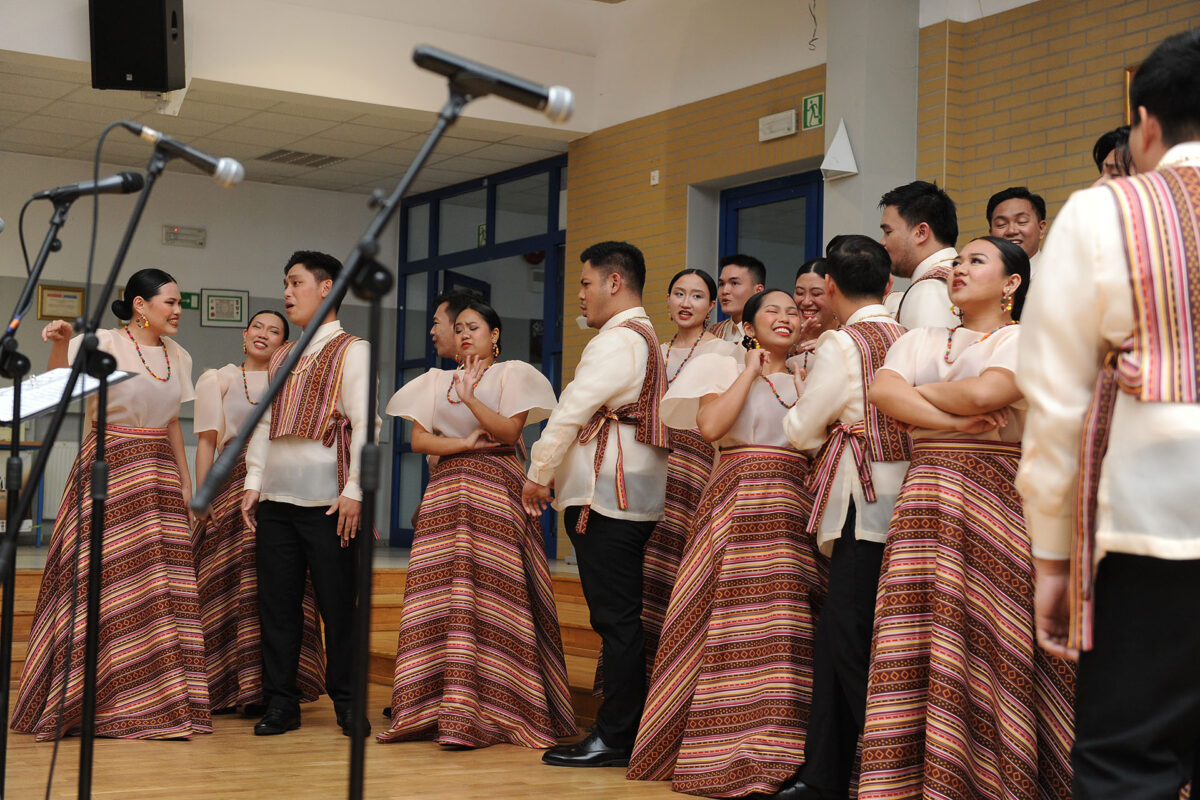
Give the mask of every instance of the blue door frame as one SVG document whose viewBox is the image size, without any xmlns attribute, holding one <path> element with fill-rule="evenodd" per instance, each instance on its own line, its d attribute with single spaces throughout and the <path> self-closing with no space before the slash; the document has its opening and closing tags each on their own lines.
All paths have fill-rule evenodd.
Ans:
<svg viewBox="0 0 1200 800">
<path fill-rule="evenodd" d="M 411 298 L 411 312 L 423 315 L 425 332 L 432 326 L 433 301 L 441 291 L 443 271 L 531 252 L 544 251 L 546 256 L 544 263 L 542 363 L 537 365 L 558 391 L 562 346 L 560 325 L 563 287 L 561 277 L 560 249 L 565 242 L 565 230 L 558 229 L 561 168 L 567 165 L 567 156 L 559 156 L 500 173 L 411 197 L 403 201 L 400 218 L 395 376 L 398 389 L 405 370 L 417 368 L 425 370 L 438 365 L 432 342 L 426 333 L 423 357 L 405 359 L 405 333 L 410 304 L 406 279 L 410 274 L 428 273 L 425 298 Z M 485 243 L 481 246 L 449 254 L 408 261 L 409 213 L 413 206 L 429 203 L 429 254 L 438 253 L 439 219 L 439 200 L 486 188 Z M 544 172 L 550 174 L 546 233 L 500 243 L 495 243 L 496 185 Z M 408 519 L 400 519 L 401 454 L 412 452 L 410 443 L 403 438 L 403 420 L 392 419 L 392 495 L 389 544 L 396 547 L 411 547 L 413 532 Z M 556 551 L 557 525 L 554 511 L 548 510 L 542 517 L 544 545 L 548 557 L 554 558 Z M 421 487 L 428 483 L 428 463 L 421 459 Z"/>
<path fill-rule="evenodd" d="M 817 170 L 759 182 L 725 190 L 720 193 L 720 208 L 718 252 L 720 257 L 736 253 L 738 238 L 738 210 L 800 197 L 806 198 L 805 211 L 805 231 L 812 233 L 805 238 L 805 260 L 822 256 L 823 180 L 821 172 Z M 718 304 L 718 319 L 725 319 L 728 315 L 721 312 Z"/>
</svg>

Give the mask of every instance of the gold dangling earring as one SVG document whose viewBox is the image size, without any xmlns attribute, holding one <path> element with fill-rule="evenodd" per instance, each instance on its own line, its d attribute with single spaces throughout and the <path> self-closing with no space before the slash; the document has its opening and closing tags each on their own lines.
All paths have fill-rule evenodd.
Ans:
<svg viewBox="0 0 1200 800">
<path fill-rule="evenodd" d="M 1007 313 L 1011 313 L 1013 306 L 1013 302 L 1012 297 L 1008 295 L 1004 295 L 1002 299 L 1001 306 L 1002 312 Z"/>
</svg>

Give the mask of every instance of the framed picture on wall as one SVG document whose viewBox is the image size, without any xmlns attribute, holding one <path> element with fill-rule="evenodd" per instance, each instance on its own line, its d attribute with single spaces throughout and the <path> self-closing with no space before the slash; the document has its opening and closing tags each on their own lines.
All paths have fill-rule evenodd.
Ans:
<svg viewBox="0 0 1200 800">
<path fill-rule="evenodd" d="M 63 320 L 72 321 L 84 315 L 86 292 L 85 288 L 80 287 L 38 284 L 37 314 L 38 320 Z"/>
<path fill-rule="evenodd" d="M 229 327 L 244 328 L 247 323 L 248 305 L 249 296 L 247 291 L 216 289 L 201 289 L 201 325 L 208 327 Z"/>
</svg>

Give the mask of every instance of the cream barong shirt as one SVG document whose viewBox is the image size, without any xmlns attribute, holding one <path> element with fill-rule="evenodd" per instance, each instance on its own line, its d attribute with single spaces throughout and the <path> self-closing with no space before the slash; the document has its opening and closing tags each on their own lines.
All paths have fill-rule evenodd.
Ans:
<svg viewBox="0 0 1200 800">
<path fill-rule="evenodd" d="M 1058 215 L 1044 249 L 1047 264 L 1032 284 L 1024 313 L 1017 379 L 1030 407 L 1017 486 L 1021 492 L 1035 557 L 1067 559 L 1072 549 L 1079 453 L 1084 419 L 1104 355 L 1132 335 L 1134 323 L 1130 273 L 1115 199 L 1110 188 L 1099 186 L 1075 192 Z M 1170 559 L 1200 559 L 1200 535 L 1195 508 L 1197 467 L 1200 462 L 1200 405 L 1142 401 L 1118 391 L 1113 413 L 1108 450 L 1101 469 L 1096 514 L 1096 559 L 1108 551 Z M 1200 167 L 1200 142 L 1188 142 L 1169 149 L 1159 166 L 1186 164 Z"/>
<path fill-rule="evenodd" d="M 615 314 L 585 346 L 571 382 L 565 387 L 538 441 L 532 446 L 528 479 L 542 485 L 554 484 L 553 508 L 560 511 L 572 506 L 590 505 L 595 512 L 613 518 L 640 521 L 663 519 L 668 450 L 640 443 L 635 439 L 636 425 L 609 421 L 610 437 L 597 478 L 594 466 L 597 438 L 581 445 L 576 440 L 581 429 L 602 405 L 614 409 L 637 401 L 644 381 L 650 348 L 638 332 L 618 326 L 634 318 L 648 325 L 652 324 L 641 306 Z M 627 509 L 619 509 L 616 494 L 616 464 L 619 441 L 621 447 L 628 500 Z"/>
<path fill-rule="evenodd" d="M 320 441 L 294 436 L 283 436 L 273 440 L 269 438 L 272 413 L 269 406 L 256 428 L 247 450 L 245 489 L 260 491 L 260 500 L 281 502 L 301 506 L 329 506 L 337 499 L 337 447 L 326 447 Z M 349 345 L 344 357 L 341 387 L 336 408 L 351 424 L 350 459 L 345 487 L 341 494 L 351 500 L 361 500 L 362 494 L 359 484 L 361 449 L 366 439 L 369 345 L 364 339 Z M 340 321 L 334 320 L 322 324 L 304 352 L 301 359 L 314 357 L 334 335 L 343 332 Z M 380 419 L 374 421 L 378 432 Z"/>
<path fill-rule="evenodd" d="M 912 285 L 902 292 L 896 291 L 888 295 L 884 302 L 888 311 L 901 325 L 910 330 L 921 327 L 931 326 L 954 327 L 960 322 L 952 312 L 947 282 L 934 279 L 917 282 L 936 266 L 950 267 L 958 252 L 952 247 L 939 250 L 920 262 L 911 276 Z"/>
<path fill-rule="evenodd" d="M 823 333 L 818 340 L 802 396 L 784 418 L 783 429 L 790 443 L 799 450 L 814 456 L 828 438 L 827 427 L 836 422 L 851 425 L 864 419 L 866 410 L 863 395 L 862 360 L 857 347 L 846 332 L 835 330 Z M 873 504 L 866 501 L 851 448 L 847 446 L 841 455 L 826 508 L 817 533 L 818 546 L 828 556 L 832 551 L 833 543 L 839 538 L 852 498 L 856 509 L 855 534 L 857 539 L 881 543 L 885 542 L 894 506 L 908 467 L 908 462 L 871 462 L 872 480 L 877 499 Z M 848 325 L 866 320 L 891 321 L 891 316 L 883 304 L 872 304 L 859 309 L 844 323 Z"/>
</svg>

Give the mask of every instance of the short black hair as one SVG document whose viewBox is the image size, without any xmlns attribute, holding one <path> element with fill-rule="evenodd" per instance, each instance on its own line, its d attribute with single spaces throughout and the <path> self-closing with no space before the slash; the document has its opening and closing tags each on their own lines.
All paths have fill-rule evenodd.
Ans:
<svg viewBox="0 0 1200 800">
<path fill-rule="evenodd" d="M 842 242 L 848 235 L 844 234 L 840 234 L 832 237 L 826 246 L 825 252 L 826 256 Z"/>
<path fill-rule="evenodd" d="M 806 261 L 799 267 L 796 273 L 795 280 L 799 280 L 802 275 L 811 273 L 824 277 L 826 265 L 826 258 L 814 258 Z"/>
<path fill-rule="evenodd" d="M 1019 275 L 1021 279 L 1020 283 L 1012 298 L 1013 304 L 1011 313 L 1014 320 L 1019 322 L 1030 283 L 1030 265 L 1028 256 L 1021 247 L 1004 238 L 987 235 L 976 239 L 990 242 L 999 250 L 1006 275 Z"/>
<path fill-rule="evenodd" d="M 1118 152 L 1118 165 L 1122 167 L 1122 174 L 1129 175 L 1131 158 L 1128 149 L 1128 142 L 1130 126 L 1123 125 L 1100 135 L 1093 147 L 1092 156 L 1098 170 L 1102 174 L 1104 170 L 1104 162 L 1108 155 L 1116 149 Z"/>
<path fill-rule="evenodd" d="M 297 250 L 292 254 L 284 268 L 285 277 L 293 266 L 300 264 L 306 268 L 319 282 L 326 280 L 336 280 L 343 267 L 342 263 L 335 257 L 326 253 L 317 251 Z M 334 306 L 335 312 L 340 310 L 342 298 L 338 299 Z"/>
<path fill-rule="evenodd" d="M 1163 143 L 1168 147 L 1187 141 L 1200 139 L 1200 27 L 1173 35 L 1162 41 L 1136 70 L 1129 90 L 1130 106 L 1134 115 L 1134 126 L 1138 125 L 1137 108 L 1144 106 L 1159 122 L 1162 129 Z"/>
<path fill-rule="evenodd" d="M 460 290 L 453 289 L 441 293 L 434 298 L 431 312 L 435 313 L 443 303 L 447 305 L 447 316 L 452 326 L 459 313 L 474 301 L 474 297 Z"/>
<path fill-rule="evenodd" d="M 880 209 L 893 205 L 899 214 L 911 228 L 923 222 L 928 225 L 937 241 L 948 247 L 955 247 L 959 233 L 955 204 L 948 194 L 934 183 L 918 180 L 895 188 L 882 195 L 879 205 Z"/>
<path fill-rule="evenodd" d="M 290 328 L 288 320 L 284 314 L 274 309 L 263 309 L 253 313 L 249 318 L 245 330 L 248 330 L 254 319 L 263 314 L 268 314 L 276 316 L 283 326 L 283 341 L 288 341 L 290 337 Z"/>
<path fill-rule="evenodd" d="M 646 271 L 644 257 L 640 249 L 630 243 L 618 241 L 605 241 L 591 245 L 580 254 L 581 263 L 590 263 L 592 267 L 602 271 L 606 275 L 617 272 L 621 275 L 627 285 L 640 296 L 644 288 Z"/>
<path fill-rule="evenodd" d="M 668 295 L 672 291 L 675 284 L 680 278 L 689 275 L 695 275 L 701 278 L 708 289 L 710 301 L 715 301 L 717 289 L 716 283 L 711 275 L 705 271 L 693 268 L 686 268 L 675 274 L 671 279 L 668 286 Z"/>
<path fill-rule="evenodd" d="M 765 284 L 766 278 L 766 268 L 762 261 L 752 256 L 738 253 L 725 256 L 719 259 L 718 266 L 718 274 L 725 266 L 732 265 L 744 268 L 750 272 L 754 284 Z"/>
<path fill-rule="evenodd" d="M 891 261 L 886 249 L 878 242 L 870 237 L 862 235 L 847 235 L 842 238 L 826 259 L 825 274 L 833 279 L 839 289 L 847 298 L 857 300 L 867 298 L 882 300 L 891 276 Z"/>
<path fill-rule="evenodd" d="M 1031 193 L 1026 186 L 1013 186 L 1000 191 L 992 195 L 988 202 L 986 212 L 986 219 L 990 227 L 993 215 L 997 206 L 1010 199 L 1022 199 L 1028 201 L 1033 207 L 1039 221 L 1044 221 L 1046 217 L 1046 204 L 1044 199 L 1039 195 Z"/>
</svg>

